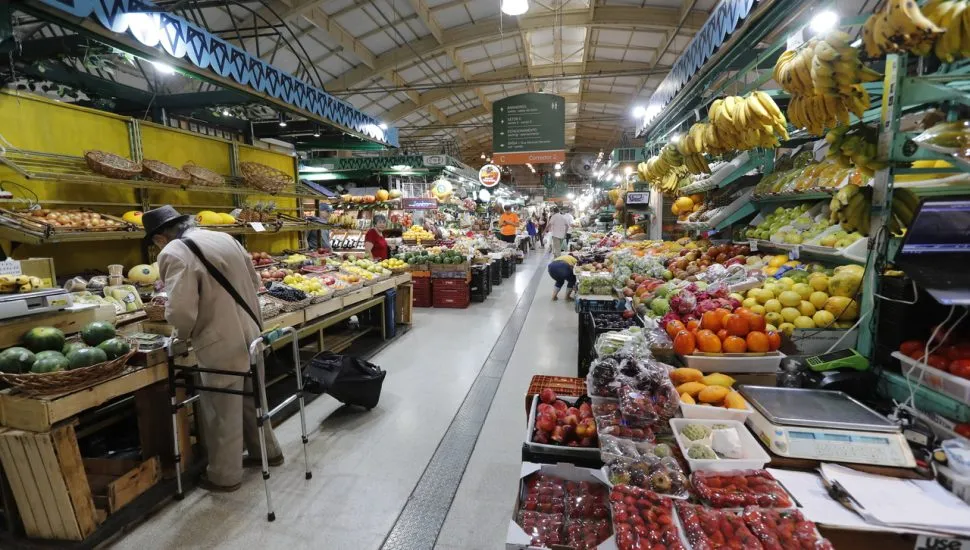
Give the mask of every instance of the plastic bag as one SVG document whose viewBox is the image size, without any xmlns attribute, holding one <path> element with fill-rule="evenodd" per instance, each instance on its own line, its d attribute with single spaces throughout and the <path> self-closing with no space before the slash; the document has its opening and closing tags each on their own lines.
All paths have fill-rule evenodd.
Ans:
<svg viewBox="0 0 970 550">
<path fill-rule="evenodd" d="M 791 508 L 793 504 L 785 489 L 764 469 L 722 472 L 697 471 L 692 474 L 691 480 L 697 494 L 710 506 L 716 508 L 741 508 L 747 506 L 758 506 L 766 508 Z"/>
<path fill-rule="evenodd" d="M 541 547 L 548 547 L 552 545 L 559 545 L 562 539 L 561 534 L 564 523 L 564 514 L 560 513 L 554 514 L 546 514 L 528 510 L 520 510 L 517 520 L 517 522 L 526 534 L 531 536 L 531 545 Z"/>
<path fill-rule="evenodd" d="M 564 545 L 575 550 L 595 550 L 599 544 L 608 539 L 612 534 L 612 529 L 608 515 L 605 519 L 570 519 L 566 521 L 564 531 Z"/>
<path fill-rule="evenodd" d="M 674 457 L 659 458 L 652 455 L 646 454 L 635 460 L 617 460 L 607 465 L 607 470 L 610 482 L 614 484 L 624 484 L 631 485 L 658 493 L 679 498 L 686 498 L 689 494 L 687 478 Z"/>
<path fill-rule="evenodd" d="M 114 298 L 123 304 L 125 308 L 125 312 L 130 313 L 143 309 L 143 304 L 138 291 L 133 285 L 118 285 L 116 286 L 107 286 L 103 288 L 104 296 Z"/>
<path fill-rule="evenodd" d="M 79 292 L 87 290 L 88 281 L 84 280 L 83 278 L 78 276 L 79 277 L 74 277 L 66 281 L 63 288 L 69 292 Z"/>
<path fill-rule="evenodd" d="M 600 485 L 588 484 L 583 490 L 571 491 L 566 498 L 566 514 L 568 519 L 609 519 L 607 499 L 608 494 L 606 486 Z"/>
<path fill-rule="evenodd" d="M 591 396 L 612 397 L 616 397 L 616 393 L 619 388 L 616 378 L 619 372 L 619 365 L 616 359 L 612 356 L 595 359 L 591 362 L 589 372 L 587 376 L 587 386 L 588 392 Z"/>
<path fill-rule="evenodd" d="M 684 532 L 693 550 L 714 550 L 722 548 L 734 548 L 746 550 L 762 550 L 762 546 L 759 540 L 746 526 L 741 516 L 728 512 L 707 508 L 682 501 L 678 501 L 675 506 Z M 787 548 L 801 548 L 796 545 Z"/>
<path fill-rule="evenodd" d="M 612 511 L 612 517 L 617 546 L 620 550 L 636 548 L 653 548 L 660 544 L 670 550 L 683 550 L 680 535 L 674 519 L 672 502 L 670 498 L 630 485 L 615 485 L 612 490 L 609 498 Z"/>
<path fill-rule="evenodd" d="M 648 427 L 631 427 L 626 425 L 623 421 L 621 413 L 617 412 L 611 415 L 605 415 L 596 417 L 597 431 L 600 438 L 605 435 L 640 442 L 647 441 L 652 442 L 656 439 L 653 431 Z"/>
<path fill-rule="evenodd" d="M 743 511 L 743 518 L 747 527 L 759 540 L 765 550 L 785 550 L 793 548 L 821 550 L 832 550 L 833 546 L 828 540 L 821 537 L 814 523 L 806 519 L 797 509 L 785 510 L 779 510 L 749 507 Z"/>
<path fill-rule="evenodd" d="M 652 425 L 657 421 L 658 415 L 651 398 L 649 394 L 642 391 L 629 385 L 623 384 L 620 389 L 620 408 L 624 422 L 631 427 L 644 427 Z"/>
<path fill-rule="evenodd" d="M 739 459 L 744 457 L 742 444 L 738 433 L 736 429 L 730 427 L 726 429 L 714 429 L 712 433 L 712 437 L 711 448 L 720 456 L 730 459 Z"/>
<path fill-rule="evenodd" d="M 522 509 L 548 514 L 556 513 L 561 514 L 565 512 L 565 490 L 562 480 L 548 476 L 540 475 L 535 475 L 526 482 L 522 503 Z"/>
</svg>

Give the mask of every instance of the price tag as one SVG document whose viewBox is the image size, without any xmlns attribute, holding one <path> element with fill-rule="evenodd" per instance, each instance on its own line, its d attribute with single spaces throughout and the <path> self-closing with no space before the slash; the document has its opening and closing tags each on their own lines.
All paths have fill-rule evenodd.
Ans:
<svg viewBox="0 0 970 550">
<path fill-rule="evenodd" d="M 942 537 L 919 535 L 916 543 L 914 547 L 915 550 L 970 550 L 970 540 L 964 540 Z"/>
<path fill-rule="evenodd" d="M 236 218 L 241 214 L 242 210 L 241 208 L 235 208 L 237 209 L 233 209 L 229 214 L 235 218 Z"/>
<path fill-rule="evenodd" d="M 796 246 L 789 252 L 788 256 L 792 260 L 798 260 L 800 255 L 800 247 Z"/>
<path fill-rule="evenodd" d="M 19 261 L 13 260 L 7 259 L 9 260 L 0 261 L 0 275 L 22 275 L 21 264 Z"/>
<path fill-rule="evenodd" d="M 266 230 L 262 223 L 260 222 L 250 222 L 250 226 L 252 227 L 254 231 L 259 232 L 265 232 Z"/>
<path fill-rule="evenodd" d="M 758 247 L 757 240 L 751 238 L 748 242 L 750 250 L 753 252 L 757 252 L 758 251 Z"/>
</svg>

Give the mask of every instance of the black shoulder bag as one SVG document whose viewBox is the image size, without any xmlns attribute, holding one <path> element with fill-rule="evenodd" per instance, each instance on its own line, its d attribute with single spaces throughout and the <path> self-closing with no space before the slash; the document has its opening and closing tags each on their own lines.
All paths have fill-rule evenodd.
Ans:
<svg viewBox="0 0 970 550">
<path fill-rule="evenodd" d="M 262 331 L 262 324 L 259 317 L 253 311 L 224 275 L 211 264 L 203 254 L 196 243 L 188 239 L 180 239 L 196 256 L 205 267 L 210 275 L 224 288 L 237 303 L 251 318 L 256 324 L 258 328 Z"/>
</svg>

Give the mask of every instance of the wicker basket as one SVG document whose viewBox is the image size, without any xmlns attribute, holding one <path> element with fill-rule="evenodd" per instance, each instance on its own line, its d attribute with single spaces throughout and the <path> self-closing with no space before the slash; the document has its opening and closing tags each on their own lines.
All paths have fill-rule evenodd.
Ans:
<svg viewBox="0 0 970 550">
<path fill-rule="evenodd" d="M 335 292 L 329 292 L 323 296 L 319 296 L 311 297 L 311 304 L 316 304 L 325 302 L 330 300 L 336 297 Z"/>
<path fill-rule="evenodd" d="M 49 373 L 26 373 L 20 374 L 0 373 L 0 379 L 28 395 L 33 396 L 43 396 L 71 392 L 91 386 L 117 375 L 124 370 L 127 362 L 136 353 L 136 346 L 132 345 L 132 350 L 127 354 L 113 360 L 86 367 Z"/>
<path fill-rule="evenodd" d="M 283 300 L 270 295 L 265 295 L 264 298 L 271 301 L 276 305 L 277 305 L 282 312 L 291 312 L 298 311 L 305 308 L 311 304 L 311 300 L 309 297 L 299 301 L 293 302 Z"/>
<path fill-rule="evenodd" d="M 166 301 L 159 299 L 154 299 L 144 305 L 144 309 L 148 321 L 155 322 L 162 322 L 166 321 L 165 313 L 166 305 Z"/>
<path fill-rule="evenodd" d="M 263 320 L 270 319 L 279 315 L 281 311 L 276 299 L 266 295 L 261 295 L 259 299 L 261 316 Z"/>
<path fill-rule="evenodd" d="M 87 164 L 90 169 L 98 173 L 111 178 L 122 179 L 130 179 L 135 177 L 142 173 L 142 164 L 112 153 L 96 150 L 85 152 L 84 157 Z"/>
<path fill-rule="evenodd" d="M 153 180 L 162 183 L 172 185 L 187 185 L 191 180 L 191 176 L 186 172 L 160 161 L 147 159 L 142 161 L 143 170 L 143 174 Z"/>
<path fill-rule="evenodd" d="M 186 172 L 190 176 L 192 185 L 208 187 L 217 187 L 225 185 L 225 178 L 221 175 L 211 170 L 196 165 L 190 162 L 186 164 L 182 167 L 182 171 Z"/>
<path fill-rule="evenodd" d="M 277 193 L 281 191 L 293 183 L 293 178 L 279 170 L 263 164 L 251 162 L 241 162 L 240 168 L 244 181 L 249 187 L 272 194 Z"/>
</svg>

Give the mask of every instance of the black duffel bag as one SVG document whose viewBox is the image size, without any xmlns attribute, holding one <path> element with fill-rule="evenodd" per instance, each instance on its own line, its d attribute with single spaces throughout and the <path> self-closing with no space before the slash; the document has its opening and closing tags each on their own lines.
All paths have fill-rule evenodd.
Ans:
<svg viewBox="0 0 970 550">
<path fill-rule="evenodd" d="M 335 354 L 326 350 L 316 355 L 307 365 L 304 374 L 304 389 L 309 392 L 318 394 L 327 393 L 342 403 L 364 407 L 370 410 L 378 404 L 382 386 L 386 372 L 376 365 L 355 357 Z"/>
</svg>

